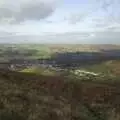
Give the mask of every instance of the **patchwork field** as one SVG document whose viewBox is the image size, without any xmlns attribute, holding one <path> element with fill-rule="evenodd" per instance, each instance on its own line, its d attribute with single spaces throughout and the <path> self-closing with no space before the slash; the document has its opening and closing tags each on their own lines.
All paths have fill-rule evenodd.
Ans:
<svg viewBox="0 0 120 120">
<path fill-rule="evenodd" d="M 103 50 L 101 49 L 108 50 L 116 49 L 120 50 L 120 46 L 118 45 L 78 45 L 80 44 L 76 45 L 54 45 L 56 44 L 52 45 L 53 44 L 49 45 L 35 44 L 13 44 L 11 45 L 7 44 L 3 45 L 5 44 L 1 45 L 0 46 L 0 55 L 2 60 L 4 56 L 5 59 L 8 59 L 14 56 L 14 57 L 19 58 L 24 58 L 22 57 L 29 58 L 35 58 L 33 59 L 40 58 L 47 58 L 51 57 L 52 54 L 58 52 L 74 52 L 78 51 L 95 52 Z"/>
</svg>

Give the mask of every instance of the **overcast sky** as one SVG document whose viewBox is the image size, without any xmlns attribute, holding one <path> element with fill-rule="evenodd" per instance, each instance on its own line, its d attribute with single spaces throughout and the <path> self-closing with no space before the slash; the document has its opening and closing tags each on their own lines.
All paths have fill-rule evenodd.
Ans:
<svg viewBox="0 0 120 120">
<path fill-rule="evenodd" d="M 118 0 L 0 0 L 0 42 L 10 42 L 8 43 L 20 42 L 18 43 L 27 42 L 54 43 L 84 43 L 88 44 L 91 43 L 120 44 L 120 1 Z"/>
</svg>

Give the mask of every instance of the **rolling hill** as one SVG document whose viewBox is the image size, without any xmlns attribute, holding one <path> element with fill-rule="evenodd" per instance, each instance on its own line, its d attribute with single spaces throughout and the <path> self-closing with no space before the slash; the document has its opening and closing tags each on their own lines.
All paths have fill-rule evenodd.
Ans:
<svg viewBox="0 0 120 120">
<path fill-rule="evenodd" d="M 120 83 L 119 81 L 113 80 L 113 82 L 101 82 L 99 78 L 90 77 L 87 81 L 83 80 L 85 78 L 81 78 L 82 80 L 78 80 L 74 78 L 70 78 L 66 76 L 61 76 L 57 75 L 51 76 L 40 75 L 36 75 L 33 73 L 22 73 L 7 71 L 0 71 L 0 119 L 3 120 L 89 120 L 111 120 L 109 119 L 115 120 L 119 120 L 119 108 L 120 102 L 119 104 L 120 96 L 120 91 L 119 87 Z M 91 82 L 91 79 L 98 79 L 94 82 Z M 103 79 L 107 79 L 109 78 L 105 78 Z"/>
</svg>

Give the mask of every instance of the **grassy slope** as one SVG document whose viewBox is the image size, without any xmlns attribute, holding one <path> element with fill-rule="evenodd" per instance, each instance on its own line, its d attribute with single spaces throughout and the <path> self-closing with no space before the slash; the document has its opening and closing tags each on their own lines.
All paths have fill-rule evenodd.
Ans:
<svg viewBox="0 0 120 120">
<path fill-rule="evenodd" d="M 32 67 L 24 69 L 21 71 L 19 72 L 28 73 L 32 73 L 40 75 L 53 76 L 59 74 L 54 70 L 49 69 L 51 68 L 47 69 L 40 67 Z"/>
<path fill-rule="evenodd" d="M 120 66 L 119 68 L 120 64 L 120 60 L 112 60 L 114 61 L 109 61 L 98 64 L 93 65 L 89 66 L 91 65 L 81 68 L 82 69 L 87 70 L 93 72 L 103 73 L 107 75 L 111 75 L 109 74 L 114 75 L 120 77 Z"/>
<path fill-rule="evenodd" d="M 58 78 L 56 77 L 48 77 L 40 76 L 29 74 L 8 72 L 7 74 L 3 72 L 0 75 L 0 92 L 1 90 L 0 99 L 0 113 L 1 113 L 0 117 L 2 117 L 1 120 L 10 120 L 10 116 L 11 118 L 11 120 L 36 120 L 49 120 L 53 119 L 54 120 L 66 118 L 66 120 L 70 118 L 67 117 L 70 117 L 70 105 L 67 99 L 63 98 L 57 91 L 58 96 L 50 87 L 53 85 L 46 84 L 46 80 L 47 81 L 49 82 L 49 78 L 51 78 L 51 80 L 55 80 Z M 45 84 L 44 82 L 45 80 Z M 49 87 L 49 91 L 48 89 Z"/>
<path fill-rule="evenodd" d="M 102 119 L 107 120 L 105 116 L 104 115 L 106 112 L 108 108 L 107 109 L 108 101 L 113 103 L 109 105 L 109 110 L 110 110 L 119 105 L 119 96 L 116 96 L 116 93 L 119 92 L 119 88 L 116 86 L 120 84 L 120 83 L 107 85 L 107 83 L 105 84 L 101 84 L 90 82 L 81 82 L 74 79 L 68 79 L 67 77 L 55 76 L 49 76 L 35 75 L 31 73 L 21 73 L 6 71 L 0 71 L 0 120 L 104 120 Z M 104 100 L 95 104 L 95 106 L 91 106 L 91 102 L 95 103 L 95 97 L 99 99 L 100 99 L 98 95 L 99 93 L 104 99 Z M 105 96 L 104 92 L 106 88 L 108 88 L 112 91 L 107 95 Z M 102 111 L 102 115 L 97 113 L 99 113 L 99 111 Z M 101 102 L 101 108 L 98 106 Z M 113 119 L 111 120 L 117 120 L 115 119 L 117 118 Z M 114 98 L 117 97 L 117 99 Z M 90 78 L 93 79 L 95 78 Z"/>
</svg>

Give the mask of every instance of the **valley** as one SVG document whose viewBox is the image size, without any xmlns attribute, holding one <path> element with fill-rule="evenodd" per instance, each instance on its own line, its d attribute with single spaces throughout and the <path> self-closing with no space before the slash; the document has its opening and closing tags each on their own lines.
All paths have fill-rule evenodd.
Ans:
<svg viewBox="0 0 120 120">
<path fill-rule="evenodd" d="M 120 82 L 120 72 L 119 68 L 120 62 L 120 53 L 119 46 L 98 46 L 76 45 L 50 45 L 46 46 L 40 45 L 7 45 L 1 46 L 0 67 L 0 119 L 3 120 L 39 120 L 89 120 L 111 120 L 109 119 L 115 120 L 120 119 L 119 115 L 120 103 L 119 104 L 120 96 L 120 88 L 119 90 Z"/>
</svg>

